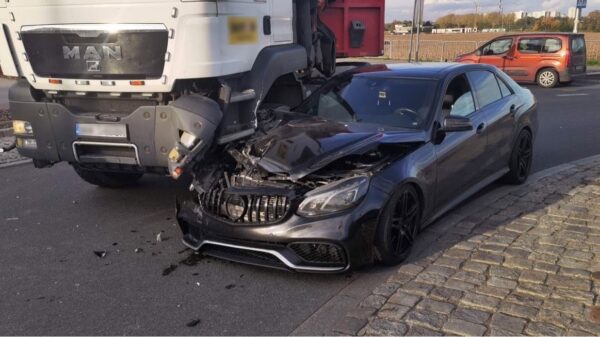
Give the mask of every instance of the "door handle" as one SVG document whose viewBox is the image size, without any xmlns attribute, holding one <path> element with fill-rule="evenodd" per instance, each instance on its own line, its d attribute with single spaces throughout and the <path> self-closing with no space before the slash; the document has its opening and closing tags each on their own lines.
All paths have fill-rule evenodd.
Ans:
<svg viewBox="0 0 600 337">
<path fill-rule="evenodd" d="M 484 123 L 482 123 L 477 127 L 476 132 L 479 135 L 483 133 L 486 127 L 486 124 Z"/>
</svg>

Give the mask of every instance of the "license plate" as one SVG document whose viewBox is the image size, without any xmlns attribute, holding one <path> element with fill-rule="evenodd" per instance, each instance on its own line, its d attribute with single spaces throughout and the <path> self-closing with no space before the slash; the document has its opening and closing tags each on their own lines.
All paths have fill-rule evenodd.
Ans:
<svg viewBox="0 0 600 337">
<path fill-rule="evenodd" d="M 127 139 L 127 129 L 126 125 L 122 124 L 96 124 L 76 123 L 76 135 L 79 137 L 99 138 L 120 139 Z"/>
</svg>

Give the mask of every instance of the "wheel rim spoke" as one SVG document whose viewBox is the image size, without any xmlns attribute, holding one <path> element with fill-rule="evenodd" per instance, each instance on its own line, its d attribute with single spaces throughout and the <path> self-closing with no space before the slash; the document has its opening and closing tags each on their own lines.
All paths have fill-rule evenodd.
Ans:
<svg viewBox="0 0 600 337">
<path fill-rule="evenodd" d="M 403 254 L 412 244 L 414 240 L 414 230 L 417 223 L 420 211 L 416 197 L 408 191 L 404 191 L 397 202 L 392 219 L 391 230 L 392 248 L 396 254 Z"/>
</svg>

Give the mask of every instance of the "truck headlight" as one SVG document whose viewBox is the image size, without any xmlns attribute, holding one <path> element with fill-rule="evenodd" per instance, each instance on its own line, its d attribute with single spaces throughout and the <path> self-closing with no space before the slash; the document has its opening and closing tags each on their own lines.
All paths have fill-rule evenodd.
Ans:
<svg viewBox="0 0 600 337">
<path fill-rule="evenodd" d="M 17 137 L 16 140 L 16 147 L 18 148 L 34 150 L 37 149 L 37 143 L 35 139 L 27 138 L 21 138 Z"/>
<path fill-rule="evenodd" d="M 318 216 L 341 211 L 348 209 L 357 204 L 368 191 L 369 183 L 369 177 L 365 176 L 344 179 L 321 187 L 307 193 L 306 197 L 299 207 L 297 213 L 302 216 Z"/>
<path fill-rule="evenodd" d="M 32 127 L 30 123 L 26 121 L 17 120 L 13 120 L 13 131 L 15 135 L 33 135 L 33 131 Z"/>
</svg>

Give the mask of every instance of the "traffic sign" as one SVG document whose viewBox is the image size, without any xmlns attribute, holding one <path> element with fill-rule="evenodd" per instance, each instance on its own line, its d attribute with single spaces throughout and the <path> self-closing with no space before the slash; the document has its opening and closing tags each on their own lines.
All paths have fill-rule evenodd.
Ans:
<svg viewBox="0 0 600 337">
<path fill-rule="evenodd" d="M 583 9 L 587 7 L 587 0 L 577 0 L 577 8 L 582 9 Z"/>
</svg>

